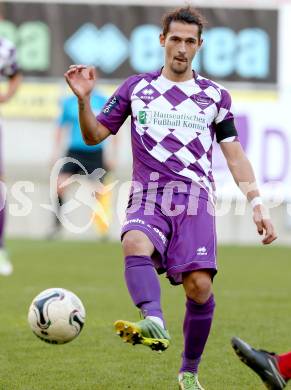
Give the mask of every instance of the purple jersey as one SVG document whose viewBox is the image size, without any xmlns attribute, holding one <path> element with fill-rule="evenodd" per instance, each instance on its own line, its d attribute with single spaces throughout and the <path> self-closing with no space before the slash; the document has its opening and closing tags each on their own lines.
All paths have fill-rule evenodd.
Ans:
<svg viewBox="0 0 291 390">
<path fill-rule="evenodd" d="M 234 126 L 228 124 L 233 122 L 233 116 L 231 112 L 231 98 L 227 90 L 212 81 L 194 73 L 192 79 L 184 82 L 174 82 L 165 78 L 160 71 L 136 75 L 128 78 L 108 101 L 103 110 L 96 118 L 115 135 L 127 117 L 131 115 L 131 128 L 133 159 L 133 180 L 139 182 L 146 188 L 152 172 L 158 172 L 159 176 L 158 181 L 160 189 L 172 181 L 179 181 L 188 184 L 195 183 L 207 193 L 212 192 L 213 185 L 212 164 L 212 146 L 215 134 L 218 141 L 229 139 L 236 135 Z M 218 136 L 218 132 L 223 128 L 222 135 Z M 228 122 L 227 126 L 220 125 Z"/>
<path fill-rule="evenodd" d="M 13 77 L 18 71 L 18 66 L 16 58 L 16 51 L 15 47 L 11 42 L 6 39 L 2 37 L 0 39 L 0 75 L 6 77 Z"/>
</svg>

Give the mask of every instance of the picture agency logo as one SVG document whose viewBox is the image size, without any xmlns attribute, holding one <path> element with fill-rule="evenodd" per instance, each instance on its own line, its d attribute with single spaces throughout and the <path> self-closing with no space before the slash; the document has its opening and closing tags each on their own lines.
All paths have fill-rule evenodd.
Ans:
<svg viewBox="0 0 291 390">
<path fill-rule="evenodd" d="M 85 167 L 77 160 L 69 157 L 65 157 L 56 162 L 52 169 L 50 177 L 50 198 L 51 204 L 42 204 L 41 207 L 54 213 L 66 230 L 76 234 L 85 232 L 92 224 L 96 216 L 96 214 L 106 226 L 109 226 L 109 221 L 105 210 L 100 201 L 101 196 L 111 192 L 118 182 L 117 180 L 107 185 L 104 185 L 101 180 L 105 176 L 106 172 L 104 169 L 100 168 L 95 169 L 90 175 Z M 85 206 L 91 210 L 91 215 L 88 222 L 82 226 L 78 226 L 72 222 L 70 217 L 74 211 L 80 209 Z M 63 189 L 77 183 L 78 187 L 73 197 L 71 197 L 68 201 L 61 205 L 58 198 L 58 183 Z M 67 163 L 78 165 L 82 174 L 73 174 L 60 184 L 59 181 L 59 176 L 63 167 Z"/>
</svg>

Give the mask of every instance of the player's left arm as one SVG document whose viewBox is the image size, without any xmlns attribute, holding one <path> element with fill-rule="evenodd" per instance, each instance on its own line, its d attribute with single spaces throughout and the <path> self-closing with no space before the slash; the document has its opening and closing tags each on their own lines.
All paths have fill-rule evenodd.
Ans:
<svg viewBox="0 0 291 390">
<path fill-rule="evenodd" d="M 220 145 L 221 149 L 225 157 L 231 173 L 236 183 L 252 205 L 253 207 L 253 220 L 257 227 L 258 233 L 261 235 L 265 234 L 262 243 L 265 244 L 271 244 L 277 237 L 275 230 L 268 214 L 267 210 L 262 203 L 256 181 L 253 169 L 251 164 L 241 146 L 240 142 L 223 142 L 227 140 L 221 140 Z"/>
</svg>

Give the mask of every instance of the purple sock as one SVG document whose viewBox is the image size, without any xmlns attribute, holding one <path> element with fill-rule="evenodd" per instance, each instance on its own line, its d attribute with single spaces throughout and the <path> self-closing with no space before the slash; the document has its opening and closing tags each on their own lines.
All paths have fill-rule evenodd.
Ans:
<svg viewBox="0 0 291 390">
<path fill-rule="evenodd" d="M 186 311 L 183 330 L 184 332 L 184 351 L 182 355 L 182 365 L 179 372 L 188 372 L 197 373 L 200 360 L 210 331 L 215 305 L 213 294 L 205 304 L 198 304 L 194 301 L 188 298 L 186 302 Z"/>
<path fill-rule="evenodd" d="M 125 259 L 125 279 L 127 284 L 128 290 L 135 305 L 140 308 L 144 316 L 152 316 L 159 317 L 164 323 L 160 300 L 161 294 L 159 281 L 151 259 L 149 256 L 127 256 Z"/>
</svg>

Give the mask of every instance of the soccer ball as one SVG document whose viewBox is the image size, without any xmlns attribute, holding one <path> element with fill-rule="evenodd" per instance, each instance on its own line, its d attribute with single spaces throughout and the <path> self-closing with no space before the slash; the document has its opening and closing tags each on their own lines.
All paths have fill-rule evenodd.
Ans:
<svg viewBox="0 0 291 390">
<path fill-rule="evenodd" d="M 28 315 L 28 322 L 33 332 L 37 337 L 46 342 L 52 344 L 64 344 L 74 339 L 81 331 L 83 327 L 85 319 L 85 309 L 80 299 L 72 292 L 62 288 L 50 288 L 42 292 L 34 298 L 29 308 Z"/>
</svg>

